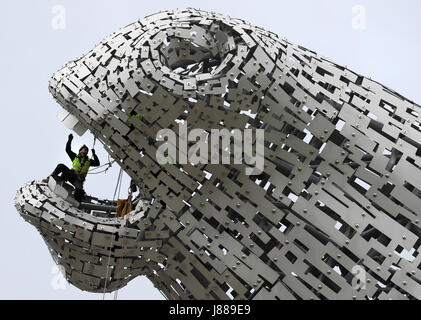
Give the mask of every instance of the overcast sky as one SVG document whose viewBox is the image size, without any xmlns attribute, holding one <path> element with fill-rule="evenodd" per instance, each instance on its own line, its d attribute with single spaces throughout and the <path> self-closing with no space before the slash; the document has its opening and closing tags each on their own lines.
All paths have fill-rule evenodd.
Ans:
<svg viewBox="0 0 421 320">
<path fill-rule="evenodd" d="M 0 6 L 0 36 L 2 50 L 0 64 L 1 117 L 0 134 L 2 150 L 0 159 L 2 172 L 0 211 L 0 299 L 102 299 L 102 294 L 87 293 L 63 282 L 43 240 L 35 228 L 22 219 L 13 206 L 16 190 L 29 180 L 45 178 L 59 162 L 71 164 L 64 150 L 69 131 L 55 118 L 60 109 L 48 91 L 48 81 L 52 74 L 69 61 L 77 58 L 86 53 L 109 34 L 145 15 L 172 8 L 193 7 L 216 12 L 243 19 L 287 38 L 361 74 L 369 76 L 419 104 L 421 100 L 420 80 L 421 70 L 420 52 L 421 46 L 421 5 L 419 1 L 389 1 L 317 0 L 271 1 L 257 0 L 168 1 L 122 0 L 116 1 L 94 0 L 66 0 L 44 1 L 2 0 Z M 87 193 L 103 198 L 112 198 L 118 174 L 118 168 L 114 168 L 105 175 L 90 175 L 85 185 Z M 161 295 L 145 277 L 138 277 L 118 292 L 119 299 L 162 299 Z M 72 149 L 77 150 L 84 143 L 92 148 L 93 136 L 88 132 L 82 137 L 75 136 Z M 56 5 L 65 9 L 65 29 L 57 29 L 54 21 Z M 102 163 L 106 163 L 107 157 L 101 145 L 97 144 L 96 149 Z M 129 178 L 125 176 L 122 189 L 122 197 L 126 197 Z M 114 295 L 108 294 L 105 299 L 112 299 Z"/>
</svg>

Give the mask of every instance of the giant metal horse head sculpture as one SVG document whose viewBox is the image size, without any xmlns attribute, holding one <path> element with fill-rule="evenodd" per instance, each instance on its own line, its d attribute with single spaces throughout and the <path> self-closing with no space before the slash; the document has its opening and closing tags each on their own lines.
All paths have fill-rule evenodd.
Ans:
<svg viewBox="0 0 421 320">
<path fill-rule="evenodd" d="M 141 189 L 142 197 L 134 210 L 122 218 L 98 215 L 71 200 L 62 186 L 33 180 L 21 188 L 16 195 L 16 206 L 22 217 L 38 229 L 57 263 L 63 266 L 68 281 L 81 289 L 96 292 L 116 290 L 138 275 L 146 275 L 167 299 L 386 299 L 421 299 L 420 241 L 421 155 L 420 107 L 384 86 L 263 29 L 238 19 L 195 9 L 178 9 L 158 13 L 132 23 L 112 34 L 84 56 L 67 64 L 52 77 L 49 87 L 53 96 L 64 109 L 60 118 L 77 133 L 92 132 L 108 152 Z M 189 130 L 199 128 L 209 133 L 213 129 L 264 130 L 264 168 L 259 174 L 245 174 L 246 162 L 235 162 L 230 152 L 230 163 L 180 163 L 181 141 L 194 145 L 178 130 L 181 123 Z M 177 159 L 164 165 L 157 161 L 158 136 L 161 129 L 170 129 L 177 134 Z M 259 141 L 254 137 L 251 144 L 256 147 Z M 219 147 L 221 153 L 233 150 Z"/>
</svg>

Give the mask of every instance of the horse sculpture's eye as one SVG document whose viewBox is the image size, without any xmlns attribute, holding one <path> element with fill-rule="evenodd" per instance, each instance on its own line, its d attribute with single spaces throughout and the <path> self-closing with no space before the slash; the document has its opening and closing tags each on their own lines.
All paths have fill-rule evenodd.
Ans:
<svg viewBox="0 0 421 320">
<path fill-rule="evenodd" d="M 122 287 L 137 275 L 146 275 L 168 299 L 217 299 L 292 298 L 349 299 L 420 298 L 419 281 L 415 279 L 420 236 L 418 215 L 421 196 L 421 138 L 419 106 L 375 82 L 318 56 L 314 52 L 280 39 L 274 34 L 240 20 L 194 9 L 164 11 L 130 24 L 107 38 L 85 56 L 68 64 L 50 80 L 50 90 L 64 110 L 59 119 L 78 134 L 91 131 L 132 179 L 132 188 L 141 190 L 132 202 L 115 202 L 90 198 L 80 204 L 70 196 L 68 186 L 34 181 L 21 188 L 16 195 L 16 206 L 23 218 L 39 229 L 56 261 L 63 265 L 69 282 L 81 289 L 96 292 L 112 291 Z"/>
</svg>

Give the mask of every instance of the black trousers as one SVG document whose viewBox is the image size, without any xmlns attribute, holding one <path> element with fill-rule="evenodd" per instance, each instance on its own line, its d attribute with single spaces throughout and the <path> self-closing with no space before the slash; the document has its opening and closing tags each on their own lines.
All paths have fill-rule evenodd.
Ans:
<svg viewBox="0 0 421 320">
<path fill-rule="evenodd" d="M 83 182 L 80 177 L 75 171 L 70 169 L 65 165 L 61 163 L 62 164 L 58 164 L 52 174 L 53 176 L 57 177 L 61 174 L 60 178 L 64 181 L 69 181 L 75 188 L 75 199 L 80 202 L 82 199 L 85 193 L 83 189 Z"/>
</svg>

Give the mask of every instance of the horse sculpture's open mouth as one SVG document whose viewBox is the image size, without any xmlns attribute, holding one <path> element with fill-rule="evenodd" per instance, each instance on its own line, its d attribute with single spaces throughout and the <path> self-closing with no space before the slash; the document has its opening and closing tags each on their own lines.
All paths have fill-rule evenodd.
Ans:
<svg viewBox="0 0 421 320">
<path fill-rule="evenodd" d="M 52 77 L 49 89 L 63 110 L 59 118 L 78 134 L 90 131 L 143 192 L 142 198 L 137 199 L 133 211 L 121 218 L 115 217 L 115 202 L 90 198 L 81 206 L 69 197 L 68 190 L 53 179 L 47 184 L 33 181 L 20 188 L 16 196 L 16 206 L 22 217 L 38 229 L 48 246 L 55 261 L 64 267 L 68 281 L 81 289 L 96 292 L 116 290 L 138 275 L 146 275 L 168 299 L 387 299 L 421 299 L 419 210 L 421 195 L 421 123 L 419 106 L 380 84 L 333 63 L 315 53 L 241 20 L 194 9 L 164 11 L 133 23 L 112 34 L 84 56 L 67 64 Z M 188 122 L 189 128 L 233 130 L 251 128 L 264 130 L 264 171 L 258 175 L 245 175 L 244 164 L 160 164 L 156 161 L 157 133 L 166 128 L 177 132 L 177 124 Z"/>
<path fill-rule="evenodd" d="M 156 241 L 145 241 L 145 235 L 137 225 L 149 206 L 148 202 L 140 200 L 135 201 L 136 209 L 123 217 L 117 217 L 117 201 L 103 200 L 87 196 L 82 203 L 78 203 L 71 195 L 72 187 L 62 182 L 56 181 L 51 176 L 48 183 L 33 181 L 27 184 L 18 191 L 16 205 L 23 218 L 36 227 L 44 239 L 55 262 L 64 267 L 68 281 L 83 290 L 94 292 L 109 292 L 120 288 L 133 278 L 139 275 L 148 273 L 148 257 L 152 249 L 160 244 Z M 137 265 L 120 263 L 116 265 L 116 257 L 123 257 L 127 260 L 136 257 Z"/>
</svg>

